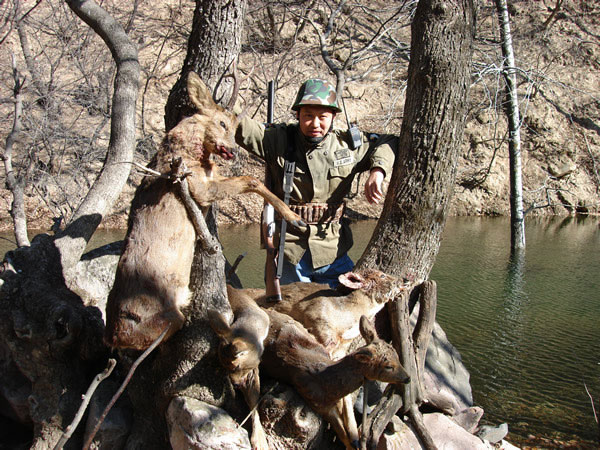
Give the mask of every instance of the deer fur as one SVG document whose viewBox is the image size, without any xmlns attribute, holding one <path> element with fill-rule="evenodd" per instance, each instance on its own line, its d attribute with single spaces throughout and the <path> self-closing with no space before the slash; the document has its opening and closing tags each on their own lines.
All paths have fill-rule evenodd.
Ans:
<svg viewBox="0 0 600 450">
<path fill-rule="evenodd" d="M 178 188 L 172 180 L 161 177 L 145 177 L 135 194 L 131 207 L 124 250 L 118 264 L 115 281 L 107 299 L 105 342 L 112 347 L 142 350 L 148 347 L 166 327 L 170 327 L 165 340 L 183 326 L 185 317 L 182 311 L 190 302 L 189 283 L 196 233 L 178 193 Z M 173 159 L 180 158 L 191 173 L 186 178 L 191 196 L 198 205 L 206 207 L 215 201 L 240 193 L 255 192 L 264 198 L 287 220 L 301 224 L 300 218 L 255 178 L 247 176 L 228 178 L 218 175 L 215 164 L 209 159 L 212 153 L 228 160 L 234 158 L 232 150 L 235 146 L 234 134 L 238 120 L 235 114 L 214 103 L 208 89 L 193 71 L 187 78 L 188 96 L 198 112 L 183 119 L 167 133 L 157 153 L 148 166 L 161 174 L 169 173 Z"/>
<path fill-rule="evenodd" d="M 221 364 L 228 370 L 230 379 L 234 387 L 241 390 L 251 411 L 252 421 L 252 429 L 251 442 L 254 450 L 268 450 L 268 445 L 264 431 L 261 424 L 258 412 L 255 408 L 258 404 L 260 393 L 259 364 L 264 348 L 264 341 L 267 336 L 269 327 L 269 316 L 245 293 L 228 285 L 227 290 L 228 298 L 233 312 L 234 320 L 231 326 L 225 315 L 215 310 L 208 310 L 209 323 L 220 339 L 218 353 Z"/>
<path fill-rule="evenodd" d="M 410 382 L 410 377 L 400 363 L 397 353 L 392 346 L 377 337 L 374 327 L 364 315 L 360 319 L 360 331 L 367 344 L 341 359 L 337 361 L 331 359 L 327 350 L 298 322 L 286 315 L 273 310 L 266 310 L 270 319 L 270 325 L 261 362 L 260 369 L 270 376 L 293 385 L 310 407 L 328 421 L 347 448 L 358 448 L 358 432 L 352 409 L 342 399 L 360 387 L 364 378 L 398 384 Z"/>
<path fill-rule="evenodd" d="M 278 302 L 268 302 L 263 289 L 245 289 L 246 293 L 253 298 L 261 306 L 286 314 L 299 322 L 326 348 L 333 359 L 339 359 L 345 356 L 352 341 L 359 336 L 359 320 L 364 314 L 370 321 L 384 307 L 385 303 L 398 295 L 400 291 L 407 288 L 407 284 L 401 282 L 396 278 L 375 269 L 366 269 L 359 272 L 349 272 L 339 276 L 341 285 L 336 289 L 331 289 L 327 285 L 299 282 L 281 286 L 282 300 Z"/>
</svg>

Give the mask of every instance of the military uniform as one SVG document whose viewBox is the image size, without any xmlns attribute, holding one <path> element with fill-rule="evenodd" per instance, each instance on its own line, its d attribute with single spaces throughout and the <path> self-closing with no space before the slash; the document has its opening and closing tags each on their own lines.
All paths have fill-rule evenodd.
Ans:
<svg viewBox="0 0 600 450">
<path fill-rule="evenodd" d="M 357 173 L 380 167 L 388 177 L 392 172 L 394 157 L 393 144 L 394 136 L 371 136 L 371 143 L 367 134 L 362 133 L 362 144 L 355 150 L 350 149 L 348 131 L 332 130 L 317 144 L 311 143 L 300 131 L 297 125 L 277 125 L 265 127 L 261 122 L 243 117 L 236 132 L 236 142 L 251 153 L 265 160 L 273 184 L 272 191 L 283 199 L 283 181 L 285 157 L 288 147 L 288 138 L 294 141 L 292 148 L 295 165 L 290 202 L 291 208 L 305 218 L 311 219 L 305 227 L 293 227 L 288 224 L 284 254 L 287 260 L 294 265 L 299 262 L 306 250 L 310 250 L 313 266 L 316 268 L 330 264 L 337 258 L 345 254 L 354 244 L 347 221 L 340 218 L 344 197 L 349 193 L 353 179 Z M 373 152 L 368 151 L 372 144 Z"/>
</svg>

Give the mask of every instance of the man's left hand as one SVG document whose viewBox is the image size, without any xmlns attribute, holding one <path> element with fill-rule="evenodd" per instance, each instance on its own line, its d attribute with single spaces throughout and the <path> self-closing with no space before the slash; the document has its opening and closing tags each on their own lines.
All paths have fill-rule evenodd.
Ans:
<svg viewBox="0 0 600 450">
<path fill-rule="evenodd" d="M 364 192 L 366 197 L 369 203 L 378 204 L 383 198 L 383 191 L 382 187 L 385 174 L 383 170 L 379 168 L 372 168 L 369 177 L 365 183 Z"/>
</svg>

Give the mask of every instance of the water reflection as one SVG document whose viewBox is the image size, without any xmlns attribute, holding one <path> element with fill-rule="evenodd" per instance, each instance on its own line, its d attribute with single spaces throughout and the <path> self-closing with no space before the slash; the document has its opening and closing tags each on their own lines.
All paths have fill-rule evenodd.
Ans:
<svg viewBox="0 0 600 450">
<path fill-rule="evenodd" d="M 438 319 L 463 356 L 463 360 L 471 372 L 475 399 L 486 411 L 484 418 L 493 423 L 509 422 L 511 431 L 526 435 L 534 430 L 548 437 L 556 433 L 593 440 L 595 426 L 583 382 L 593 383 L 596 397 L 600 395 L 600 298 L 597 281 L 600 270 L 600 236 L 597 217 L 584 219 L 531 219 L 526 228 L 528 242 L 525 257 L 511 260 L 509 248 L 509 223 L 507 219 L 482 219 L 481 223 L 473 225 L 457 220 L 448 227 L 431 277 L 438 281 L 439 297 Z"/>
</svg>

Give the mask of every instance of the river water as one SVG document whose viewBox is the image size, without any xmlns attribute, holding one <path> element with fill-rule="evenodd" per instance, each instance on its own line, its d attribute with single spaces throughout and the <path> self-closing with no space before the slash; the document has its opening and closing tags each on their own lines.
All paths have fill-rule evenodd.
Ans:
<svg viewBox="0 0 600 450">
<path fill-rule="evenodd" d="M 431 276 L 438 286 L 438 321 L 461 354 L 464 363 L 470 372 L 475 404 L 485 408 L 483 423 L 509 423 L 510 437 L 525 437 L 529 434 L 551 438 L 593 442 L 598 434 L 587 389 L 596 401 L 600 396 L 600 226 L 598 217 L 529 219 L 526 224 L 527 249 L 522 261 L 511 261 L 509 245 L 510 237 L 509 221 L 505 218 L 449 218 Z M 261 287 L 265 252 L 259 249 L 259 228 L 253 225 L 221 227 L 220 236 L 226 257 L 232 263 L 238 255 L 245 253 L 237 272 L 245 287 Z M 366 221 L 353 224 L 355 243 L 350 255 L 356 261 L 368 242 L 376 222 Z M 121 238 L 124 232 L 98 232 L 91 246 Z M 0 240 L 0 254 L 6 250 Z"/>
</svg>

